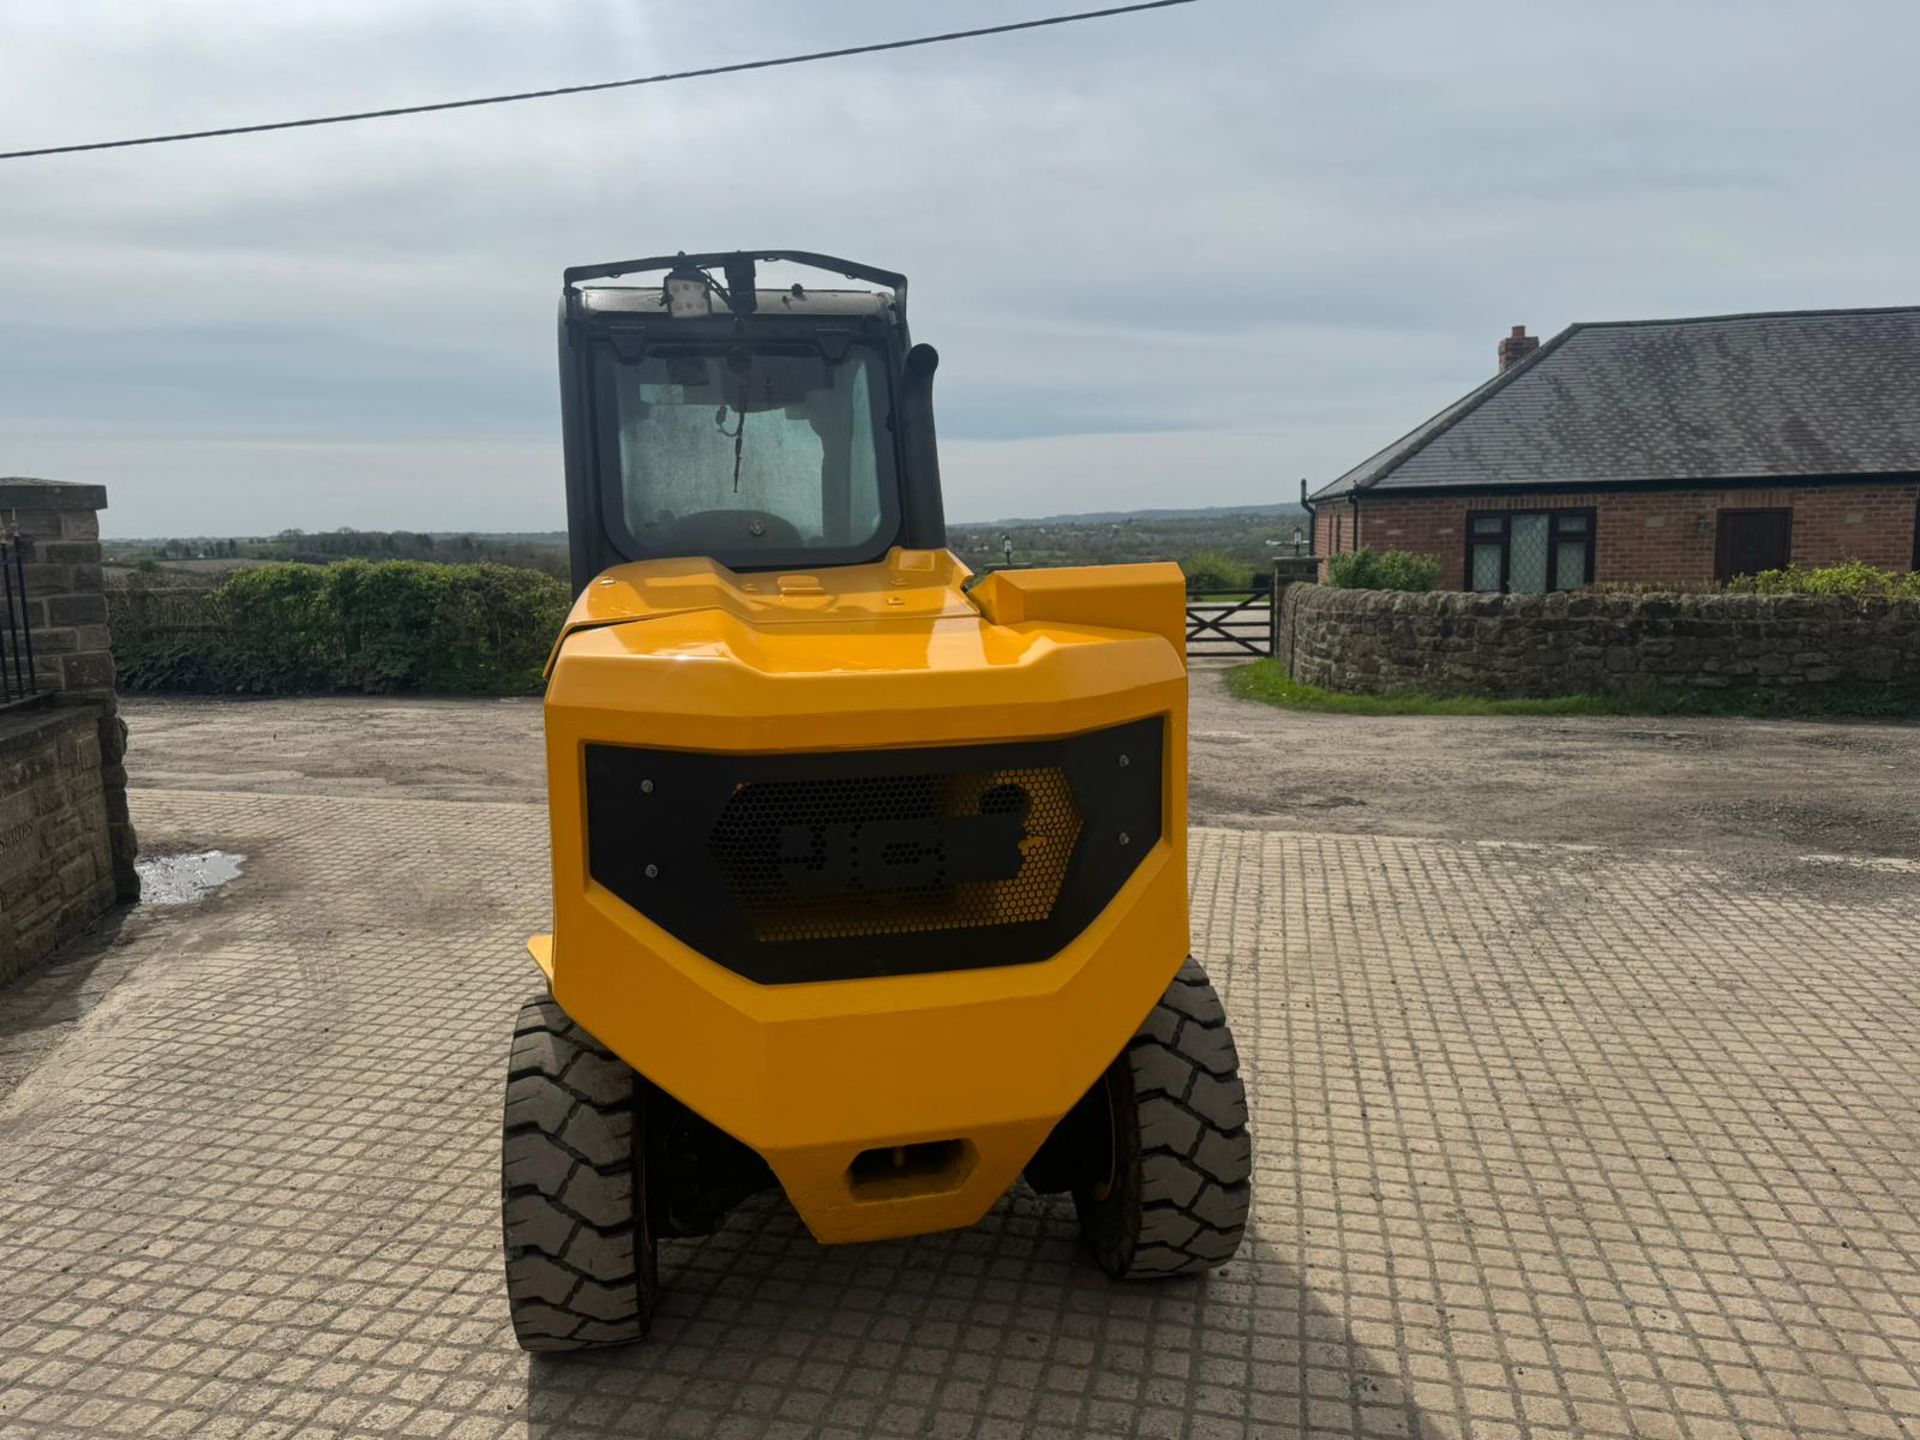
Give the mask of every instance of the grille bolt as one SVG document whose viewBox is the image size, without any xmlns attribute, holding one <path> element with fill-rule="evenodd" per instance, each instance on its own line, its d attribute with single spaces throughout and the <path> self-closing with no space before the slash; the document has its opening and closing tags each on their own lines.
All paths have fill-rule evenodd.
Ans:
<svg viewBox="0 0 1920 1440">
<path fill-rule="evenodd" d="M 658 877 L 659 870 L 656 864 L 650 863 L 645 866 L 644 871 L 645 877 L 651 880 Z"/>
<path fill-rule="evenodd" d="M 1123 847 L 1130 845 L 1130 837 L 1127 832 L 1123 831 L 1118 833 L 1118 844 Z"/>
<path fill-rule="evenodd" d="M 1119 755 L 1118 760 L 1118 764 L 1120 768 L 1128 768 L 1130 765 L 1130 757 L 1124 753 Z"/>
<path fill-rule="evenodd" d="M 651 779 L 642 779 L 640 787 L 642 793 L 651 794 L 654 789 L 654 784 Z"/>
</svg>

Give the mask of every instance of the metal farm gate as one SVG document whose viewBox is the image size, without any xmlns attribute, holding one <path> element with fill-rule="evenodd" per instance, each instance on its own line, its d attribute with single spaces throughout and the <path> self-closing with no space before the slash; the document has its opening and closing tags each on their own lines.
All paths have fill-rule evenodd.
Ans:
<svg viewBox="0 0 1920 1440">
<path fill-rule="evenodd" d="M 1221 591 L 1189 592 L 1186 601 L 1186 646 L 1188 658 L 1264 658 L 1272 654 L 1272 592 L 1270 579 L 1257 576 L 1252 591 Z"/>
</svg>

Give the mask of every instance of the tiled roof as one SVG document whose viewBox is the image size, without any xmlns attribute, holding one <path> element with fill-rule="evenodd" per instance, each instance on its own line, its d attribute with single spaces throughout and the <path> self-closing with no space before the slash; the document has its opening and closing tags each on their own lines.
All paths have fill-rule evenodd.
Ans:
<svg viewBox="0 0 1920 1440">
<path fill-rule="evenodd" d="M 1447 487 L 1564 486 L 1676 479 L 1726 479 L 1920 472 L 1920 306 L 1889 309 L 1782 313 L 1572 325 L 1520 364 L 1498 375 L 1319 491 L 1316 500 L 1353 491 Z"/>
</svg>

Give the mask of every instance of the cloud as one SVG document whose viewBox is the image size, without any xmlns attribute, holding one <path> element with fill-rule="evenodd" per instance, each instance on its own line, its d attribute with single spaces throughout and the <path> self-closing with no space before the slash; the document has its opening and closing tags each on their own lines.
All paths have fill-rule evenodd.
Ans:
<svg viewBox="0 0 1920 1440">
<path fill-rule="evenodd" d="M 1326 480 L 1485 376 L 1506 326 L 1728 310 L 1910 302 L 1918 197 L 1899 182 L 1920 110 L 1906 76 L 1920 16 L 1907 4 L 1345 6 L 1206 0 L 1142 18 L 657 88 L 270 136 L 0 165 L 0 470 L 107 482 L 118 533 L 327 526 L 549 527 L 559 514 L 552 310 L 563 265 L 666 249 L 790 244 L 856 255 L 912 274 L 916 334 L 942 347 L 940 414 L 956 517 L 1153 503 L 1290 499 L 1301 475 Z M 252 4 L 222 0 L 162 9 L 128 0 L 15 0 L 0 61 L 0 135 L 26 145 L 603 78 L 952 27 L 953 6 L 856 0 L 800 6 L 751 0 L 708 11 L 601 0 Z M 979 24 L 1044 12 L 1040 0 L 994 0 L 965 7 Z"/>
</svg>

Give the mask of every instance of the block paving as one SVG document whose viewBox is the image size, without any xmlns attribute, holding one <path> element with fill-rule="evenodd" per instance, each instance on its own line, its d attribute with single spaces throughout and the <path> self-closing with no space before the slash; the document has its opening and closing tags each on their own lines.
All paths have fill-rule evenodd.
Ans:
<svg viewBox="0 0 1920 1440">
<path fill-rule="evenodd" d="M 0 1437 L 689 1437 L 1338 1436 L 1899 1437 L 1920 1434 L 1920 881 L 1898 867 L 1832 884 L 1833 865 L 1785 860 L 1763 881 L 1722 871 L 1710 857 L 1214 829 L 1193 833 L 1194 939 L 1241 1037 L 1256 1127 L 1255 1222 L 1240 1259 L 1207 1281 L 1116 1287 L 1079 1252 L 1070 1205 L 1016 1191 L 970 1232 L 867 1247 L 819 1247 L 775 1196 L 750 1204 L 713 1238 L 663 1246 L 664 1309 L 646 1346 L 569 1360 L 530 1359 L 512 1346 L 501 1297 L 496 1168 L 503 1062 L 516 1004 L 538 982 L 519 945 L 547 914 L 544 809 L 521 804 L 144 790 L 134 816 L 148 851 L 224 848 L 249 857 L 243 877 L 203 906 L 146 911 L 0 995 Z"/>
</svg>

